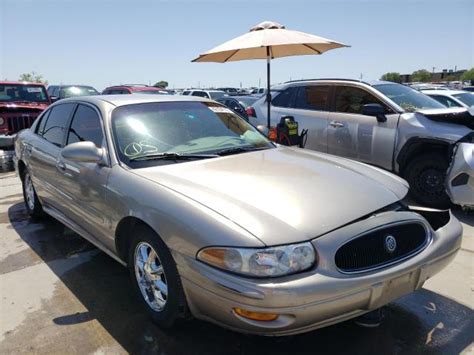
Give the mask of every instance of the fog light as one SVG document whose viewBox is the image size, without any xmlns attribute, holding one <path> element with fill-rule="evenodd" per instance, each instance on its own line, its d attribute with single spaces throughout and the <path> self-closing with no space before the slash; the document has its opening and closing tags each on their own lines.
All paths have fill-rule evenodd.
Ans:
<svg viewBox="0 0 474 355">
<path fill-rule="evenodd" d="M 246 310 L 239 308 L 233 308 L 234 312 L 240 316 L 241 316 L 248 319 L 260 321 L 271 321 L 275 320 L 280 316 L 277 314 L 271 313 L 267 313 L 255 312 Z"/>
</svg>

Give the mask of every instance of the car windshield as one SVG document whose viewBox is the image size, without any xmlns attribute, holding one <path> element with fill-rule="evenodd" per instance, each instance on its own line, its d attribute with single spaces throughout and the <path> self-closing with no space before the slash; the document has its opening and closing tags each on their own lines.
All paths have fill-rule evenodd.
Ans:
<svg viewBox="0 0 474 355">
<path fill-rule="evenodd" d="M 115 109 L 112 114 L 112 123 L 116 149 L 121 161 L 133 168 L 146 166 L 150 163 L 160 164 L 173 162 L 168 160 L 153 160 L 141 161 L 140 158 L 151 156 L 158 156 L 164 153 L 186 155 L 219 154 L 223 152 L 235 152 L 260 149 L 267 149 L 275 146 L 270 141 L 251 125 L 227 108 L 217 104 L 200 102 L 161 102 L 157 103 L 145 103 L 122 106 Z"/>
<path fill-rule="evenodd" d="M 470 107 L 474 107 L 474 94 L 466 92 L 466 93 L 453 94 L 454 97 Z"/>
<path fill-rule="evenodd" d="M 61 88 L 60 93 L 60 97 L 63 98 L 82 96 L 99 95 L 98 91 L 92 87 L 82 86 L 69 86 L 71 87 L 67 87 Z"/>
<path fill-rule="evenodd" d="M 34 85 L 12 84 L 0 84 L 0 102 L 48 102 L 48 97 L 45 88 L 42 86 Z"/>
<path fill-rule="evenodd" d="M 434 99 L 411 88 L 400 84 L 381 84 L 377 85 L 374 85 L 374 87 L 393 101 L 405 110 L 409 112 L 414 112 L 421 109 L 435 109 L 446 108 L 443 105 Z"/>
<path fill-rule="evenodd" d="M 210 91 L 209 94 L 213 100 L 215 100 L 222 97 L 226 96 L 228 95 L 224 92 L 214 92 Z"/>
</svg>

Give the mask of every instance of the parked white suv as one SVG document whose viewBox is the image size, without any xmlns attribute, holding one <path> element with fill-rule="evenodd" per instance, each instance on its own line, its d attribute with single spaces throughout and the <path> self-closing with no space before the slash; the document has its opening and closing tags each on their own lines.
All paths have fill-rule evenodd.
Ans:
<svg viewBox="0 0 474 355">
<path fill-rule="evenodd" d="M 465 205 L 466 196 L 457 197 L 449 191 L 455 187 L 466 186 L 463 193 L 469 192 L 467 198 L 474 207 L 474 174 L 472 170 L 464 171 L 451 170 L 447 179 L 447 172 L 461 142 L 470 143 L 462 146 L 470 148 L 474 142 L 474 119 L 465 108 L 447 108 L 435 100 L 409 87 L 395 83 L 378 81 L 370 83 L 352 80 L 328 79 L 288 82 L 272 88 L 271 125 L 275 126 L 282 116 L 292 115 L 298 121 L 300 129 L 308 129 L 306 148 L 329 153 L 369 163 L 394 172 L 405 178 L 410 183 L 412 195 L 421 203 L 435 207 L 446 207 L 450 200 L 446 191 L 446 187 L 452 198 L 453 202 Z M 267 105 L 266 98 L 262 97 L 253 105 L 254 117 L 249 117 L 250 122 L 255 125 L 267 125 Z M 459 152 L 458 156 L 469 157 L 463 167 L 474 165 L 472 154 Z"/>
<path fill-rule="evenodd" d="M 184 91 L 183 91 L 182 95 L 185 95 L 202 97 L 214 100 L 216 100 L 225 96 L 228 96 L 226 92 L 219 90 L 208 90 L 192 89 L 188 89 Z"/>
</svg>

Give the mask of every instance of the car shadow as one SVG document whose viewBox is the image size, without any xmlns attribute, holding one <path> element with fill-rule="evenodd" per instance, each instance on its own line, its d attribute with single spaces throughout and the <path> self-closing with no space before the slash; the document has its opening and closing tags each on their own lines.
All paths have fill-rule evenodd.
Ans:
<svg viewBox="0 0 474 355">
<path fill-rule="evenodd" d="M 382 325 L 377 328 L 368 329 L 359 327 L 350 321 L 300 335 L 285 337 L 262 337 L 239 334 L 199 320 L 192 320 L 172 329 L 161 329 L 154 325 L 134 294 L 125 268 L 82 238 L 52 218 L 47 218 L 31 223 L 21 202 L 9 207 L 8 217 L 12 227 L 26 244 L 40 257 L 85 308 L 84 312 L 60 315 L 50 321 L 59 327 L 70 326 L 96 320 L 128 353 L 200 354 L 297 353 L 353 353 L 358 354 L 429 353 L 458 354 L 473 342 L 474 331 L 472 310 L 450 299 L 424 289 L 402 298 L 386 307 L 386 316 Z"/>
</svg>

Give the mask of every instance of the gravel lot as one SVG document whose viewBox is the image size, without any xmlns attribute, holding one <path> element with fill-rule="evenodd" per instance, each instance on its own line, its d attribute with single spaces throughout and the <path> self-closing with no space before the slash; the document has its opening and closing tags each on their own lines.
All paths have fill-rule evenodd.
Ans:
<svg viewBox="0 0 474 355">
<path fill-rule="evenodd" d="M 308 353 L 352 353 L 375 354 L 408 353 L 441 353 L 445 354 L 474 353 L 474 257 L 474 216 L 456 212 L 464 227 L 463 247 L 452 264 L 425 285 L 423 289 L 387 306 L 387 317 L 380 327 L 373 329 L 360 328 L 350 321 L 301 335 L 281 338 L 266 338 L 237 334 L 204 322 L 194 320 L 173 330 L 161 330 L 152 324 L 132 292 L 129 282 L 127 270 L 105 254 L 65 227 L 50 218 L 33 223 L 28 219 L 24 208 L 20 182 L 14 173 L 0 173 L 0 353 L 140 353 L 185 354 Z"/>
</svg>

